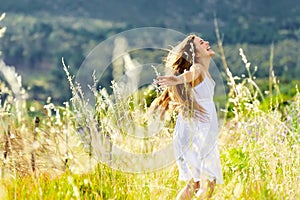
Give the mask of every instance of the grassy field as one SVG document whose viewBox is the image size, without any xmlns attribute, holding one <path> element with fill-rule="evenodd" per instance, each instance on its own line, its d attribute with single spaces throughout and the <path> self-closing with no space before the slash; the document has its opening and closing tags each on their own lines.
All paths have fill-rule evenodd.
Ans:
<svg viewBox="0 0 300 200">
<path fill-rule="evenodd" d="M 139 145 L 133 145 L 128 141 L 118 141 L 115 136 L 125 135 L 128 130 L 142 124 L 141 119 L 145 111 L 142 101 L 132 100 L 138 96 L 126 98 L 120 98 L 118 91 L 118 85 L 113 85 L 114 97 L 103 90 L 93 90 L 97 106 L 95 110 L 88 110 L 79 87 L 73 83 L 72 77 L 65 68 L 72 92 L 74 97 L 62 106 L 53 105 L 50 98 L 44 105 L 27 101 L 27 93 L 22 86 L 21 77 L 10 67 L 1 62 L 0 67 L 4 79 L 0 83 L 1 98 L 0 111 L 0 137 L 1 161 L 0 198 L 5 199 L 173 199 L 185 183 L 178 181 L 178 171 L 174 163 L 162 169 L 153 172 L 131 173 L 113 169 L 107 165 L 99 162 L 96 158 L 94 142 L 95 135 L 109 136 L 111 143 L 117 142 L 125 148 L 132 148 L 143 152 L 150 152 L 172 138 L 172 120 L 166 122 L 163 132 L 145 148 L 143 144 Z M 249 75 L 242 78 L 234 76 L 227 68 L 227 75 L 230 91 L 227 97 L 227 105 L 224 109 L 225 117 L 220 126 L 220 150 L 224 179 L 224 184 L 217 186 L 211 199 L 300 199 L 300 140 L 300 92 L 295 84 L 296 94 L 288 100 L 283 100 L 278 83 L 275 76 L 270 76 L 269 91 L 260 91 L 251 75 L 250 64 L 241 50 L 241 55 Z M 124 120 L 120 122 L 118 116 L 125 116 Z"/>
</svg>

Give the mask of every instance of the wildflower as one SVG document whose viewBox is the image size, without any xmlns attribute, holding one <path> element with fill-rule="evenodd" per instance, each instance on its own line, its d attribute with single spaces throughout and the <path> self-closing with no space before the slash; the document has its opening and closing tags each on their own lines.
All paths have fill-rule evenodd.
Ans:
<svg viewBox="0 0 300 200">
<path fill-rule="evenodd" d="M 247 59 L 244 53 L 242 48 L 239 48 L 240 56 L 242 57 L 242 61 L 246 64 L 248 63 Z"/>
<path fill-rule="evenodd" d="M 242 183 L 238 183 L 235 188 L 234 191 L 234 195 L 236 198 L 240 197 L 243 191 L 243 184 Z"/>
<path fill-rule="evenodd" d="M 80 197 L 80 194 L 76 185 L 74 183 L 73 186 L 73 195 L 78 198 Z"/>
<path fill-rule="evenodd" d="M 40 145 L 38 141 L 34 141 L 32 145 L 34 150 L 38 149 Z"/>
<path fill-rule="evenodd" d="M 34 112 L 35 111 L 35 107 L 31 106 L 29 107 L 31 108 L 29 108 L 31 112 Z"/>
</svg>

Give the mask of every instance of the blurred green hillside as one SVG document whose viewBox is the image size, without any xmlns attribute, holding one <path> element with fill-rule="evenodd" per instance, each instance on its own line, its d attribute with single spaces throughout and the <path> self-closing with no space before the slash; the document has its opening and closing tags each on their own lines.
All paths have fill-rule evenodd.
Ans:
<svg viewBox="0 0 300 200">
<path fill-rule="evenodd" d="M 193 0 L 189 1 L 169 0 L 165 1 L 129 0 L 91 0 L 87 1 L 79 0 L 54 0 L 50 1 L 28 0 L 13 0 L 1 2 L 0 11 L 8 13 L 1 26 L 6 26 L 7 30 L 4 37 L 0 41 L 1 56 L 7 64 L 15 66 L 24 78 L 24 84 L 31 88 L 31 98 L 44 101 L 48 96 L 52 96 L 56 102 L 62 102 L 70 97 L 68 86 L 62 69 L 61 57 L 65 58 L 66 62 L 71 66 L 71 72 L 75 74 L 87 54 L 98 44 L 110 36 L 126 30 L 138 27 L 152 26 L 170 28 L 186 33 L 195 32 L 199 33 L 212 44 L 217 52 L 215 63 L 222 69 L 218 51 L 215 45 L 216 39 L 213 20 L 217 17 L 222 35 L 228 62 L 232 71 L 241 74 L 245 73 L 241 67 L 241 63 L 238 53 L 238 48 L 242 47 L 248 56 L 259 68 L 256 74 L 257 78 L 265 79 L 269 74 L 270 45 L 274 42 L 274 69 L 276 74 L 282 82 L 289 83 L 293 80 L 299 80 L 300 68 L 299 48 L 300 28 L 300 6 L 296 0 L 290 0 L 282 1 L 278 0 L 250 1 L 240 0 L 222 1 L 218 0 L 208 1 Z M 154 58 L 160 58 L 165 55 L 158 56 Z"/>
</svg>

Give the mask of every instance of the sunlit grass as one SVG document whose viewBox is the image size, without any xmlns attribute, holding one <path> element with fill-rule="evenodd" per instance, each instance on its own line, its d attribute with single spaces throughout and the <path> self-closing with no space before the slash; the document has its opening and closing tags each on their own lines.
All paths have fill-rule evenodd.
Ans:
<svg viewBox="0 0 300 200">
<path fill-rule="evenodd" d="M 109 135 L 112 142 L 133 151 L 148 152 L 171 140 L 173 135 L 167 133 L 171 132 L 174 124 L 170 122 L 163 124 L 168 131 L 164 132 L 160 135 L 163 140 L 156 140 L 152 142 L 150 147 L 145 149 L 143 145 L 137 145 L 132 148 L 131 141 L 123 142 L 114 138 L 114 133 L 121 137 L 133 128 L 145 128 L 142 119 L 146 111 L 144 102 L 132 97 L 124 98 L 116 93 L 114 98 L 103 90 L 92 88 L 98 106 L 93 112 L 88 109 L 79 86 L 74 83 L 66 66 L 65 68 L 73 94 L 73 98 L 62 106 L 56 106 L 49 100 L 39 112 L 39 121 L 28 114 L 32 110 L 39 109 L 31 107 L 28 111 L 25 105 L 27 101 L 26 91 L 22 88 L 21 79 L 13 69 L 1 63 L 1 71 L 6 79 L 0 82 L 1 99 L 0 110 L 0 136 L 1 162 L 0 199 L 173 199 L 185 183 L 178 181 L 177 165 L 173 163 L 163 169 L 152 172 L 136 173 L 129 173 L 113 169 L 97 160 L 92 150 L 93 141 L 90 136 L 97 134 Z M 287 103 L 281 96 L 278 83 L 275 76 L 271 78 L 273 91 L 272 97 L 268 92 L 262 91 L 258 88 L 252 75 L 252 68 L 241 50 L 241 55 L 248 73 L 247 77 L 236 77 L 227 68 L 228 83 L 230 90 L 227 107 L 224 111 L 228 115 L 221 127 L 220 138 L 220 152 L 225 184 L 217 186 L 212 198 L 217 199 L 300 199 L 300 141 L 300 93 L 295 85 L 296 94 Z M 123 121 L 116 120 L 121 116 L 125 117 Z M 264 99 L 271 99 L 266 106 Z M 114 85 L 115 93 L 119 85 Z"/>
</svg>

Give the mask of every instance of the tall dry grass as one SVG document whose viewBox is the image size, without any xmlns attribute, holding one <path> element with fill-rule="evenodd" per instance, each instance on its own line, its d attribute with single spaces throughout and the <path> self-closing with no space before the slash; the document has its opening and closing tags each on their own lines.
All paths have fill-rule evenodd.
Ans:
<svg viewBox="0 0 300 200">
<path fill-rule="evenodd" d="M 90 110 L 79 85 L 74 83 L 66 65 L 65 68 L 73 94 L 73 98 L 62 106 L 55 105 L 49 101 L 39 108 L 28 108 L 28 102 L 26 98 L 26 92 L 22 87 L 20 76 L 10 67 L 1 62 L 0 70 L 4 78 L 0 84 L 1 97 L 0 112 L 0 150 L 1 166 L 0 198 L 5 199 L 174 199 L 177 193 L 186 184 L 177 180 L 178 172 L 175 164 L 154 172 L 135 174 L 115 170 L 102 163 L 97 163 L 95 151 L 100 151 L 104 149 L 93 149 L 95 143 L 100 142 L 116 143 L 123 148 L 138 152 L 150 152 L 156 148 L 160 148 L 161 142 L 166 142 L 172 140 L 172 120 L 162 125 L 162 132 L 157 139 L 163 138 L 163 140 L 148 141 L 149 146 L 142 145 L 130 146 L 131 141 L 119 140 L 124 134 L 135 129 L 148 130 L 140 119 L 145 112 L 144 101 L 133 101 L 131 96 L 119 96 L 118 92 L 121 87 L 115 84 L 114 97 L 103 90 L 92 87 L 97 104 L 96 109 Z M 247 59 L 242 50 L 240 50 L 241 59 L 248 72 L 247 77 L 236 77 L 230 70 L 230 66 L 225 67 L 228 79 L 227 83 L 230 90 L 227 107 L 223 111 L 228 113 L 220 132 L 220 150 L 225 184 L 217 186 L 212 199 L 300 199 L 300 191 L 298 186 L 300 182 L 300 94 L 298 90 L 295 96 L 287 102 L 282 102 L 278 83 L 273 73 L 269 87 L 275 89 L 271 92 L 260 91 L 255 82 L 255 78 L 252 74 L 255 70 Z M 36 109 L 42 111 L 35 119 L 29 115 L 30 111 Z M 263 105 L 266 98 L 273 98 L 268 107 Z M 225 58 L 225 53 L 220 42 L 221 55 Z"/>
</svg>

